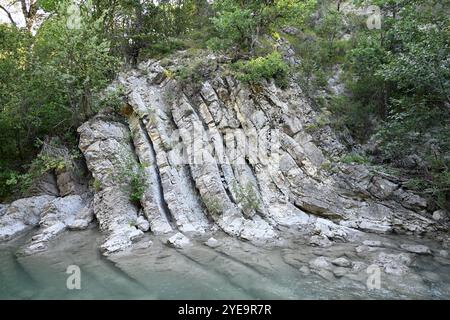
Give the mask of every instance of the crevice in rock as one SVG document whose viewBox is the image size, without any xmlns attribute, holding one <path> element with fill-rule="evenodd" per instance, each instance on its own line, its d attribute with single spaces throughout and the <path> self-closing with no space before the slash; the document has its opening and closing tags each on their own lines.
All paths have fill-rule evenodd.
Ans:
<svg viewBox="0 0 450 320">
<path fill-rule="evenodd" d="M 158 206 L 162 209 L 167 221 L 171 224 L 172 228 L 174 223 L 170 210 L 164 197 L 164 192 L 159 169 L 158 165 L 156 162 L 156 152 L 152 141 L 141 119 L 139 117 L 139 125 L 149 146 L 149 149 L 151 153 L 152 159 L 154 159 L 153 167 L 155 171 L 157 180 L 157 189 L 158 193 L 157 196 Z"/>
</svg>

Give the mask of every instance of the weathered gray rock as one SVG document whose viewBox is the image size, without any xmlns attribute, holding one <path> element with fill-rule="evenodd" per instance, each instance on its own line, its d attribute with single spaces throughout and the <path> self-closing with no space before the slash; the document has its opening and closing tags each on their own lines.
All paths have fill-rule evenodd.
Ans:
<svg viewBox="0 0 450 320">
<path fill-rule="evenodd" d="M 388 222 L 386 220 L 380 221 L 368 220 L 364 220 L 359 223 L 359 228 L 362 230 L 375 233 L 379 233 L 383 234 L 392 232 L 392 225 Z"/>
<path fill-rule="evenodd" d="M 128 247 L 143 234 L 141 230 L 136 229 L 133 224 L 138 219 L 138 209 L 130 200 L 130 181 L 132 173 L 139 169 L 130 140 L 130 133 L 127 127 L 120 123 L 103 119 L 101 114 L 77 129 L 80 134 L 80 142 L 79 146 L 86 159 L 87 165 L 95 180 L 96 187 L 94 199 L 94 211 L 101 230 L 106 233 L 107 237 L 101 248 L 106 254 L 122 250 Z"/>
<path fill-rule="evenodd" d="M 35 179 L 34 180 L 31 185 L 26 192 L 29 197 L 42 195 L 59 196 L 59 192 L 55 175 L 51 172 L 48 172 Z"/>
<path fill-rule="evenodd" d="M 381 247 L 382 245 L 381 241 L 375 240 L 367 240 L 363 241 L 363 243 L 364 246 L 375 247 Z"/>
<path fill-rule="evenodd" d="M 306 275 L 309 275 L 311 273 L 310 269 L 306 266 L 302 266 L 299 270 L 301 272 Z"/>
<path fill-rule="evenodd" d="M 373 252 L 378 250 L 379 248 L 371 246 L 361 245 L 362 246 L 357 246 L 355 249 L 356 253 L 361 254 L 363 254 Z"/>
<path fill-rule="evenodd" d="M 132 245 L 132 243 L 137 241 L 143 237 L 143 231 L 139 230 L 132 226 L 120 225 L 114 227 L 108 235 L 105 241 L 100 248 L 104 253 L 106 255 L 119 251 L 123 250 L 128 247 Z"/>
<path fill-rule="evenodd" d="M 331 267 L 330 261 L 326 257 L 322 256 L 321 257 L 317 257 L 317 258 L 309 262 L 309 267 L 312 269 L 326 269 Z"/>
<path fill-rule="evenodd" d="M 438 254 L 440 254 L 438 255 L 444 258 L 446 258 L 450 255 L 449 254 L 447 250 L 439 250 Z"/>
<path fill-rule="evenodd" d="M 51 195 L 64 197 L 70 195 L 79 195 L 87 193 L 87 182 L 84 177 L 85 171 L 81 160 L 75 159 L 70 153 L 67 147 L 61 144 L 58 138 L 53 138 L 51 139 L 46 139 L 44 142 L 39 155 L 57 161 L 58 165 L 56 169 L 45 173 L 33 181 L 31 186 L 26 192 L 27 195 Z"/>
<path fill-rule="evenodd" d="M 69 230 L 84 230 L 88 228 L 89 224 L 95 219 L 93 203 L 92 199 L 89 199 L 88 204 L 82 209 L 81 209 L 75 217 L 74 220 L 67 223 Z"/>
<path fill-rule="evenodd" d="M 44 208 L 51 201 L 56 198 L 48 195 L 43 196 L 39 196 L 21 199 L 14 202 L 7 206 L 3 214 L 0 218 L 0 241 L 9 240 L 22 233 L 25 232 L 38 225 Z"/>
<path fill-rule="evenodd" d="M 331 281 L 335 279 L 335 277 L 332 271 L 333 269 L 331 264 L 328 258 L 322 256 L 315 259 L 314 259 L 309 262 L 309 267 L 311 271 L 312 272 L 316 274 L 329 281 Z"/>
<path fill-rule="evenodd" d="M 202 234 L 212 227 L 210 221 L 230 235 L 257 242 L 275 242 L 279 237 L 274 227 L 279 226 L 312 231 L 311 244 L 327 247 L 333 242 L 354 241 L 362 236 L 355 229 L 378 233 L 389 233 L 393 231 L 421 233 L 435 229 L 433 222 L 422 215 L 425 204 L 423 199 L 402 189 L 397 182 L 381 174 L 372 173 L 366 166 L 337 164 L 338 174 L 324 174 L 320 167 L 326 162 L 326 155 L 341 156 L 345 149 L 338 141 L 329 126 L 312 135 L 303 128 L 314 122 L 318 115 L 302 94 L 301 89 L 296 84 L 282 91 L 269 81 L 262 86 L 262 93 L 257 95 L 230 77 L 214 76 L 203 82 L 196 91 L 179 87 L 175 80 L 169 78 L 158 62 L 150 61 L 139 65 L 138 69 L 121 75 L 118 80 L 126 89 L 131 110 L 128 119 L 136 156 L 145 169 L 149 182 L 140 203 L 153 233 L 168 233 L 175 229 L 187 234 Z M 250 145 L 276 146 L 276 158 L 267 161 L 257 149 L 245 155 L 239 148 L 235 150 L 237 130 Z M 258 207 L 248 208 L 239 198 L 239 189 L 251 184 Z M 269 143 L 256 140 L 269 134 L 273 138 Z M 280 42 L 280 46 L 289 57 L 289 47 Z M 212 55 L 204 58 L 217 64 L 217 58 Z M 275 135 L 270 129 L 275 126 L 283 129 Z"/>
<path fill-rule="evenodd" d="M 325 236 L 313 235 L 309 240 L 309 244 L 313 246 L 324 247 L 329 247 L 333 245 L 333 242 L 331 241 Z"/>
<path fill-rule="evenodd" d="M 359 272 L 365 270 L 367 268 L 367 264 L 361 261 L 354 261 L 356 262 L 352 262 L 352 271 L 355 272 Z"/>
<path fill-rule="evenodd" d="M 69 230 L 78 231 L 87 229 L 89 227 L 89 223 L 87 220 L 79 219 L 75 219 L 75 220 L 68 224 L 67 226 Z"/>
<path fill-rule="evenodd" d="M 443 221 L 447 219 L 448 218 L 447 215 L 444 210 L 437 210 L 435 211 L 434 211 L 432 216 L 435 221 Z"/>
<path fill-rule="evenodd" d="M 337 277 L 338 278 L 342 277 L 349 273 L 349 269 L 344 267 L 337 267 L 339 268 L 334 268 L 332 271 L 333 275 Z"/>
<path fill-rule="evenodd" d="M 316 130 L 307 130 L 321 115 L 312 106 L 296 82 L 282 90 L 272 81 L 265 81 L 257 94 L 251 88 L 219 72 L 217 56 L 209 55 L 204 62 L 211 62 L 212 69 L 204 72 L 205 80 L 197 86 L 181 87 L 158 62 L 152 60 L 139 64 L 138 68 L 121 74 L 115 84 L 125 86 L 126 101 L 123 119 L 109 111 L 102 111 L 79 128 L 80 140 L 79 146 L 93 179 L 91 183 L 94 195 L 92 204 L 85 204 L 76 215 L 57 205 L 42 223 L 42 239 L 52 238 L 66 229 L 79 230 L 86 229 L 95 217 L 106 239 L 101 249 L 107 254 L 126 249 L 138 240 L 149 230 L 156 235 L 173 234 L 171 245 L 183 247 L 189 238 L 201 237 L 203 243 L 205 234 L 221 229 L 230 236 L 264 244 L 275 244 L 300 233 L 318 251 L 347 242 L 364 243 L 355 249 L 360 257 L 373 256 L 382 244 L 367 239 L 363 232 L 433 234 L 442 224 L 442 218 L 431 219 L 424 199 L 402 188 L 401 183 L 394 178 L 363 165 L 334 162 L 330 171 L 325 169 L 335 159 L 341 158 L 347 152 L 330 127 L 325 125 Z M 39 210 L 31 214 L 11 214 L 11 205 L 0 211 L 0 220 L 8 226 L 0 228 L 0 237 L 6 238 L 37 224 L 41 218 Z M 50 184 L 56 186 L 64 197 L 84 194 L 85 181 L 79 181 L 72 167 L 57 169 Z M 338 269 L 334 275 L 331 269 L 320 268 L 313 263 L 312 269 L 329 279 L 343 276 L 345 272 Z M 280 41 L 278 45 L 286 59 L 296 63 L 288 44 Z M 58 147 L 56 153 L 66 159 L 68 151 Z M 204 244 L 214 248 L 217 244 L 212 238 Z M 343 261 L 332 268 L 350 268 Z M 36 251 L 42 249 L 45 244 L 35 242 Z M 136 200 L 136 186 L 143 194 Z M 395 269 L 386 260 L 387 270 Z"/>
<path fill-rule="evenodd" d="M 0 204 L 0 217 L 4 215 L 6 213 L 7 205 Z"/>
</svg>

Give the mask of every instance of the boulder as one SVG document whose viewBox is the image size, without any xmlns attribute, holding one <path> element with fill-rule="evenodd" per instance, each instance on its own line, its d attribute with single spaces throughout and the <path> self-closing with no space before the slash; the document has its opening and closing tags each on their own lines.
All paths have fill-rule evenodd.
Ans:
<svg viewBox="0 0 450 320">
<path fill-rule="evenodd" d="M 333 245 L 333 242 L 328 239 L 327 237 L 323 236 L 313 235 L 309 240 L 309 244 L 313 246 L 324 247 L 329 247 Z"/>
<path fill-rule="evenodd" d="M 150 225 L 147 219 L 146 220 L 143 216 L 139 216 L 136 222 L 136 225 L 138 229 L 144 232 L 148 231 L 150 229 Z"/>
<path fill-rule="evenodd" d="M 43 211 L 44 209 L 55 197 L 47 195 L 39 196 L 21 199 L 15 201 L 9 205 L 4 210 L 3 214 L 0 218 L 0 241 L 9 240 L 24 232 L 25 232 L 38 225 Z"/>
<path fill-rule="evenodd" d="M 321 256 L 314 259 L 309 262 L 309 267 L 312 269 L 329 269 L 331 266 L 329 259 L 323 256 Z"/>
<path fill-rule="evenodd" d="M 404 244 L 403 244 L 399 246 L 401 247 L 401 248 L 409 252 L 419 254 L 431 254 L 431 251 L 427 246 L 423 245 Z"/>
<path fill-rule="evenodd" d="M 433 220 L 438 221 L 443 221 L 447 219 L 447 215 L 444 210 L 437 210 L 432 213 Z"/>
<path fill-rule="evenodd" d="M 216 248 L 220 246 L 221 245 L 220 242 L 213 237 L 209 238 L 205 243 L 205 245 L 212 248 Z"/>
<path fill-rule="evenodd" d="M 179 249 L 181 249 L 191 245 L 191 241 L 184 235 L 182 233 L 178 232 L 167 240 L 167 243 L 173 247 Z"/>
</svg>

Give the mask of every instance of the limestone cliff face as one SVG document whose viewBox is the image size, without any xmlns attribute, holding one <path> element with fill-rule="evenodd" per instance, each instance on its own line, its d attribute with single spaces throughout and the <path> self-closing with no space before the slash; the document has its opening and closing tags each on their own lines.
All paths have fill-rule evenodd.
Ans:
<svg viewBox="0 0 450 320">
<path fill-rule="evenodd" d="M 128 221 L 137 219 L 141 214 L 149 223 L 151 232 L 158 234 L 171 234 L 180 232 L 189 238 L 207 234 L 219 228 L 229 235 L 256 242 L 275 243 L 287 236 L 286 228 L 314 235 L 313 241 L 322 244 L 337 240 L 346 241 L 362 235 L 359 231 L 388 233 L 392 231 L 422 233 L 436 230 L 436 224 L 427 217 L 426 202 L 421 198 L 402 189 L 399 185 L 371 172 L 365 167 L 329 163 L 344 153 L 344 147 L 338 142 L 330 128 L 324 128 L 313 138 L 305 129 L 316 114 L 295 84 L 283 91 L 269 82 L 256 91 L 229 77 L 216 77 L 202 83 L 199 91 L 187 95 L 180 86 L 158 62 L 150 61 L 140 65 L 138 69 L 121 75 L 118 81 L 126 89 L 129 108 L 126 124 L 111 120 L 106 115 L 99 115 L 79 128 L 81 149 L 84 154 L 90 171 L 102 187 L 95 194 L 94 209 L 101 228 L 114 237 L 118 231 L 123 243 L 131 243 L 139 228 L 131 231 Z M 145 190 L 138 206 L 132 205 L 127 198 L 126 186 L 130 181 L 121 181 L 126 185 L 121 187 L 115 175 L 119 174 L 127 160 L 130 172 L 141 166 L 145 173 Z M 113 251 L 115 247 L 110 247 L 108 240 L 104 245 L 106 251 Z"/>
<path fill-rule="evenodd" d="M 231 236 L 263 244 L 281 244 L 286 238 L 304 235 L 313 245 L 326 246 L 335 241 L 351 241 L 364 237 L 364 232 L 387 233 L 395 232 L 420 234 L 436 231 L 443 227 L 432 220 L 424 199 L 405 190 L 392 179 L 360 165 L 346 165 L 335 161 L 346 152 L 327 125 L 311 135 L 306 129 L 317 115 L 303 95 L 301 88 L 294 84 L 283 90 L 270 83 L 254 88 L 241 84 L 231 77 L 217 75 L 201 83 L 198 91 L 187 93 L 156 60 L 139 64 L 137 69 L 121 74 L 116 84 L 125 87 L 128 111 L 122 120 L 103 111 L 79 128 L 80 140 L 79 146 L 94 181 L 93 189 L 78 199 L 59 198 L 54 195 L 34 200 L 33 208 L 24 207 L 19 210 L 17 202 L 0 209 L 0 238 L 4 239 L 12 237 L 25 229 L 24 225 L 45 225 L 44 202 L 52 203 L 52 211 L 62 201 L 69 201 L 73 210 L 66 210 L 55 230 L 86 228 L 94 214 L 106 238 L 101 249 L 107 254 L 128 248 L 147 231 L 169 238 L 168 242 L 177 247 L 189 245 L 190 239 L 207 238 L 220 230 Z M 133 201 L 130 196 L 138 188 L 140 201 Z M 21 219 L 24 214 L 34 219 Z"/>
</svg>

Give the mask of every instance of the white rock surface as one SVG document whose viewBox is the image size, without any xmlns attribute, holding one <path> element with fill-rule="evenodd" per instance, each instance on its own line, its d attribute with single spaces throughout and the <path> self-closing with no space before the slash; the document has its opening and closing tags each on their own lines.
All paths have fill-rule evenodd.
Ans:
<svg viewBox="0 0 450 320">
<path fill-rule="evenodd" d="M 421 254 L 431 254 L 431 250 L 427 247 L 428 246 L 422 245 L 403 244 L 400 247 L 405 250 L 412 253 Z"/>
<path fill-rule="evenodd" d="M 44 208 L 56 197 L 50 196 L 37 196 L 28 198 L 20 199 L 8 205 L 4 211 L 2 216 L 0 216 L 0 241 L 9 240 L 22 233 L 38 225 Z"/>
<path fill-rule="evenodd" d="M 212 248 L 216 248 L 220 246 L 221 245 L 219 241 L 213 237 L 209 238 L 205 243 L 205 245 Z"/>
<path fill-rule="evenodd" d="M 176 248 L 181 249 L 191 245 L 191 241 L 184 235 L 183 234 L 178 232 L 167 240 L 167 243 L 172 246 Z"/>
<path fill-rule="evenodd" d="M 389 254 L 381 252 L 375 261 L 376 264 L 383 268 L 386 273 L 398 276 L 403 275 L 409 272 L 409 266 L 412 262 L 411 258 L 408 254 L 404 253 L 396 254 Z"/>
</svg>

